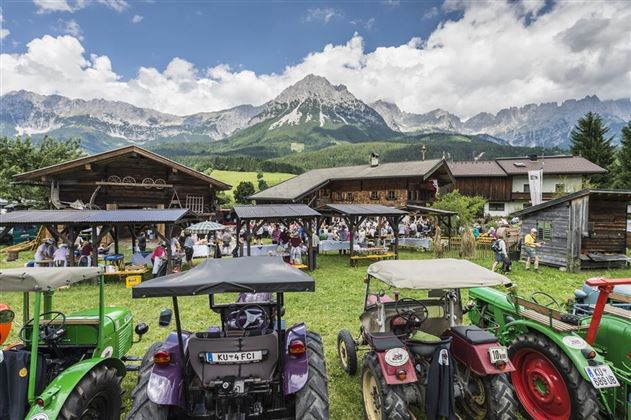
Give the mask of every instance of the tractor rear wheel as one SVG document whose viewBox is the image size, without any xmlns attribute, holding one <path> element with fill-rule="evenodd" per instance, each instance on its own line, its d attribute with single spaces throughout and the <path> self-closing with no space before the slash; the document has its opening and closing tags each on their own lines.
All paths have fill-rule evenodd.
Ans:
<svg viewBox="0 0 631 420">
<path fill-rule="evenodd" d="M 341 367 L 348 375 L 354 375 L 357 370 L 357 347 L 354 339 L 349 331 L 344 329 L 339 332 L 337 340 L 338 352 Z"/>
<path fill-rule="evenodd" d="M 156 342 L 149 347 L 144 356 L 138 371 L 138 381 L 136 386 L 131 393 L 132 402 L 132 406 L 126 417 L 127 420 L 141 420 L 145 419 L 154 420 L 167 420 L 169 416 L 169 411 L 168 407 L 158 405 L 151 401 L 148 396 L 147 389 L 154 364 L 153 359 L 154 353 L 164 344 L 160 342 Z"/>
<path fill-rule="evenodd" d="M 408 408 L 408 404 L 403 395 L 403 391 L 401 386 L 391 386 L 387 385 L 383 376 L 379 362 L 375 353 L 371 351 L 364 356 L 361 379 L 362 395 L 366 416 L 368 420 L 408 420 L 413 418 Z"/>
<path fill-rule="evenodd" d="M 481 420 L 513 420 L 518 418 L 519 404 L 514 394 L 509 380 L 507 375 L 492 375 L 480 376 L 470 373 L 469 380 L 465 385 L 465 396 L 459 400 L 458 408 L 463 412 L 465 418 Z"/>
<path fill-rule="evenodd" d="M 98 365 L 91 370 L 80 380 L 66 400 L 59 414 L 58 419 L 63 420 L 118 420 L 120 417 L 122 389 L 120 383 L 122 378 L 115 368 L 102 365 Z"/>
<path fill-rule="evenodd" d="M 314 420 L 327 420 L 329 417 L 329 403 L 325 360 L 322 340 L 319 334 L 312 332 L 307 332 L 306 342 L 308 362 L 309 369 L 307 382 L 303 388 L 296 393 L 295 402 L 295 419 Z"/>
<path fill-rule="evenodd" d="M 555 344 L 543 335 L 533 333 L 518 336 L 509 348 L 509 356 L 516 369 L 511 375 L 513 386 L 524 411 L 535 420 L 593 420 L 602 418 L 599 411 L 599 400 L 595 389 L 589 382 L 585 381 L 566 354 Z"/>
</svg>

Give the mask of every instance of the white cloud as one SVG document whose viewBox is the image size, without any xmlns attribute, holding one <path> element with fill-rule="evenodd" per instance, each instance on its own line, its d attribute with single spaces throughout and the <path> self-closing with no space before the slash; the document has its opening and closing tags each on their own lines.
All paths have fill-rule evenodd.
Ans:
<svg viewBox="0 0 631 420">
<path fill-rule="evenodd" d="M 0 6 L 0 41 L 7 37 L 10 33 L 10 32 L 8 29 L 4 28 L 4 20 L 2 8 Z"/>
<path fill-rule="evenodd" d="M 139 15 L 134 15 L 132 18 L 132 23 L 136 24 L 141 22 L 144 18 L 143 16 Z"/>
<path fill-rule="evenodd" d="M 72 13 L 82 9 L 91 4 L 97 3 L 105 6 L 118 12 L 121 12 L 130 6 L 129 5 L 126 0 L 33 0 L 34 4 L 38 7 L 38 13 L 63 12 L 68 12 Z"/>
<path fill-rule="evenodd" d="M 75 19 L 71 19 L 67 20 L 59 19 L 55 28 L 59 32 L 63 34 L 71 35 L 79 40 L 83 40 L 83 34 L 82 30 L 80 26 Z"/>
<path fill-rule="evenodd" d="M 426 11 L 425 12 L 423 15 L 423 19 L 431 19 L 437 16 L 438 16 L 439 12 L 437 7 L 434 6 Z"/>
<path fill-rule="evenodd" d="M 374 26 L 376 19 L 373 17 L 370 18 L 366 20 L 361 19 L 357 19 L 351 20 L 348 22 L 354 26 L 360 26 L 366 29 L 367 30 L 371 30 Z"/>
<path fill-rule="evenodd" d="M 322 21 L 325 23 L 329 23 L 333 18 L 337 17 L 341 17 L 342 15 L 341 11 L 331 8 L 315 8 L 307 10 L 307 14 L 304 20 L 308 22 L 317 21 Z"/>
<path fill-rule="evenodd" d="M 311 73 L 325 76 L 333 83 L 346 85 L 353 94 L 367 102 L 383 99 L 394 102 L 408 112 L 424 112 L 441 107 L 465 118 L 481 111 L 493 112 L 509 106 L 562 100 L 596 94 L 603 99 L 631 96 L 631 51 L 628 23 L 631 19 L 631 6 L 620 2 L 558 2 L 545 13 L 534 3 L 498 2 L 488 3 L 466 2 L 459 19 L 444 21 L 425 39 L 413 38 L 407 43 L 365 51 L 362 37 L 356 34 L 344 45 L 327 44 L 321 51 L 311 52 L 298 64 L 286 67 L 280 74 L 259 74 L 246 69 L 233 69 L 224 64 L 209 68 L 197 68 L 184 58 L 174 58 L 164 70 L 142 66 L 131 80 L 124 80 L 115 72 L 109 58 L 87 53 L 78 39 L 70 36 L 44 37 L 31 41 L 23 54 L 2 54 L 3 70 L 0 74 L 1 93 L 25 88 L 43 94 L 57 93 L 75 98 L 100 98 L 125 101 L 136 105 L 178 114 L 217 110 L 246 103 L 261 104 L 279 94 L 284 88 Z"/>
</svg>

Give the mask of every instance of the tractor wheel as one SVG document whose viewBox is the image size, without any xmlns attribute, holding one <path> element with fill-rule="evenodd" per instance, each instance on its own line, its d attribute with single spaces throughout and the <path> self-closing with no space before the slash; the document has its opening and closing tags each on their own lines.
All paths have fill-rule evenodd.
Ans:
<svg viewBox="0 0 631 420">
<path fill-rule="evenodd" d="M 138 373 L 138 381 L 136 386 L 131 393 L 132 402 L 132 406 L 126 417 L 127 420 L 141 420 L 145 419 L 156 420 L 166 420 L 169 416 L 169 411 L 168 407 L 158 405 L 151 401 L 148 396 L 147 391 L 150 376 L 154 365 L 153 358 L 153 354 L 162 346 L 162 342 L 156 342 L 151 345 L 146 352 L 141 363 Z"/>
<path fill-rule="evenodd" d="M 348 330 L 341 330 L 338 335 L 337 341 L 338 353 L 342 369 L 349 375 L 354 375 L 357 370 L 357 347 L 354 339 Z"/>
<path fill-rule="evenodd" d="M 326 368 L 323 345 L 322 340 L 319 334 L 312 332 L 307 332 L 306 343 L 309 369 L 307 382 L 303 388 L 296 393 L 295 402 L 295 419 L 316 420 L 328 420 L 329 416 L 329 404 Z"/>
<path fill-rule="evenodd" d="M 413 418 L 408 408 L 408 404 L 403 395 L 403 391 L 401 386 L 391 386 L 387 385 L 383 376 L 379 362 L 374 352 L 368 352 L 364 357 L 361 377 L 362 397 L 364 403 L 365 413 L 368 420 L 408 420 Z"/>
<path fill-rule="evenodd" d="M 63 420 L 117 420 L 120 418 L 122 389 L 120 383 L 122 378 L 115 368 L 102 365 L 95 367 L 86 374 L 76 386 L 66 400 L 59 414 L 58 419 Z"/>
<path fill-rule="evenodd" d="M 469 381 L 465 385 L 465 396 L 459 400 L 458 406 L 463 413 L 465 418 L 480 420 L 513 420 L 518 418 L 519 404 L 514 394 L 509 380 L 508 375 L 494 375 L 478 376 L 472 373 L 469 375 Z"/>
<path fill-rule="evenodd" d="M 593 420 L 602 418 L 599 412 L 599 400 L 595 389 L 589 382 L 585 381 L 571 361 L 559 347 L 547 338 L 539 334 L 531 333 L 518 336 L 509 348 L 509 356 L 516 369 L 510 376 L 517 396 L 524 411 L 535 420 Z"/>
</svg>

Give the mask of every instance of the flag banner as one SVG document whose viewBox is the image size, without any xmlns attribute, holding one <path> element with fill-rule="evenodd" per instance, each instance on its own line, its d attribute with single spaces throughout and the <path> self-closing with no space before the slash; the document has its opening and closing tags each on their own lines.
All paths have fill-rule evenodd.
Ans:
<svg viewBox="0 0 631 420">
<path fill-rule="evenodd" d="M 543 174 L 543 170 L 536 170 L 534 171 L 529 171 L 528 176 L 530 192 L 532 206 L 537 205 L 542 203 L 542 192 Z"/>
</svg>

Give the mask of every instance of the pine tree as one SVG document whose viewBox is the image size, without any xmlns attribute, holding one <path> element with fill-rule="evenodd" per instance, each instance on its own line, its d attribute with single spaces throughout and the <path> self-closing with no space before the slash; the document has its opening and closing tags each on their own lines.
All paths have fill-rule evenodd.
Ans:
<svg viewBox="0 0 631 420">
<path fill-rule="evenodd" d="M 588 112 L 584 117 L 580 118 L 571 133 L 571 151 L 573 155 L 581 156 L 609 171 L 612 167 L 615 157 L 615 149 L 612 143 L 613 137 L 606 139 L 605 136 L 610 129 L 604 125 L 601 116 L 595 113 Z M 596 185 L 605 187 L 609 186 L 611 179 L 611 171 L 606 174 L 589 176 L 589 180 Z"/>
<path fill-rule="evenodd" d="M 631 121 L 629 121 L 627 125 L 622 130 L 622 134 L 620 148 L 617 153 L 617 161 L 615 177 L 615 187 L 623 189 L 631 189 Z"/>
</svg>

